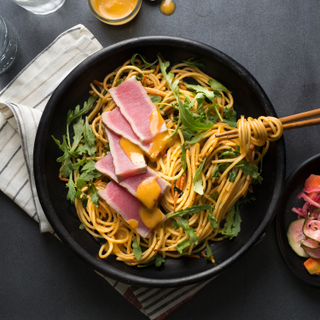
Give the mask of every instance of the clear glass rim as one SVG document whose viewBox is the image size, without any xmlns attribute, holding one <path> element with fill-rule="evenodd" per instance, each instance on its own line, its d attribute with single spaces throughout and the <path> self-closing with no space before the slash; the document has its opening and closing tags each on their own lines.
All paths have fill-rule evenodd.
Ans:
<svg viewBox="0 0 320 320">
<path fill-rule="evenodd" d="M 4 41 L 2 49 L 1 48 L 0 46 L 0 57 L 2 56 L 6 49 L 8 40 L 8 27 L 5 21 L 2 17 L 1 15 L 0 18 L 0 26 L 1 24 L 4 28 Z"/>
<path fill-rule="evenodd" d="M 137 14 L 140 9 L 142 2 L 142 0 L 138 0 L 137 3 L 137 4 L 132 12 L 126 16 L 120 19 L 108 19 L 102 16 L 96 12 L 91 3 L 92 0 L 88 0 L 88 3 L 91 10 L 94 15 L 100 20 L 106 23 L 113 24 L 118 24 L 127 20 L 131 17 L 133 17 Z"/>
</svg>

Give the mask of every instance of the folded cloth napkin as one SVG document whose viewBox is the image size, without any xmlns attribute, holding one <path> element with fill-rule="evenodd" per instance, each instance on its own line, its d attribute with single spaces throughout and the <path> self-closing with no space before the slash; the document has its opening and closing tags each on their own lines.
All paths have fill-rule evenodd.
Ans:
<svg viewBox="0 0 320 320">
<path fill-rule="evenodd" d="M 41 207 L 36 190 L 33 172 L 33 148 L 38 125 L 43 111 L 52 93 L 62 80 L 80 63 L 89 56 L 102 48 L 101 44 L 97 40 L 83 25 L 78 25 L 61 34 L 43 51 L 22 70 L 0 93 L 0 189 L 34 219 L 39 223 L 41 232 L 54 232 Z M 147 288 L 135 288 L 100 275 L 105 279 L 130 302 L 151 319 L 163 319 L 174 310 L 197 293 L 208 281 L 178 288 L 153 289 Z"/>
</svg>

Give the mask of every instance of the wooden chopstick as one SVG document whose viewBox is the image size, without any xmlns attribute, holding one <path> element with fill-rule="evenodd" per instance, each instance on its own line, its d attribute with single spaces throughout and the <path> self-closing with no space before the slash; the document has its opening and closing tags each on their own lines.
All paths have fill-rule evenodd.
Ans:
<svg viewBox="0 0 320 320">
<path fill-rule="evenodd" d="M 313 117 L 318 116 L 320 115 L 320 108 L 318 109 L 317 109 L 292 115 L 286 117 L 280 118 L 278 119 L 282 122 L 284 131 L 285 130 L 299 128 L 309 126 L 320 124 L 320 118 L 308 119 L 309 120 L 299 121 L 301 120 Z M 238 136 L 238 129 L 233 129 L 235 130 L 231 130 L 220 133 L 218 133 L 214 136 L 219 137 L 226 137 L 229 139 L 237 138 Z M 263 123 L 268 128 L 266 128 L 268 132 L 272 129 L 269 127 L 267 122 Z M 293 122 L 293 121 L 297 121 L 298 122 Z"/>
</svg>

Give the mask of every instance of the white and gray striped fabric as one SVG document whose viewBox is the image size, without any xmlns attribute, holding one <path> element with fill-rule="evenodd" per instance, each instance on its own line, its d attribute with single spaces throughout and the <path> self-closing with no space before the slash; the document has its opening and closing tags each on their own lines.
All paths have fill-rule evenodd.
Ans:
<svg viewBox="0 0 320 320">
<path fill-rule="evenodd" d="M 38 199 L 33 172 L 33 148 L 38 125 L 47 102 L 54 90 L 63 79 L 69 74 L 72 69 L 89 56 L 102 48 L 101 44 L 97 40 L 83 25 L 78 25 L 61 34 L 43 51 L 22 70 L 0 93 L 0 190 L 8 196 L 28 214 L 39 223 L 41 232 L 54 232 L 46 218 Z M 159 320 L 163 319 L 202 288 L 207 282 L 201 283 L 180 288 L 160 289 L 134 288 L 105 277 L 103 277 L 119 292 L 149 318 Z"/>
</svg>

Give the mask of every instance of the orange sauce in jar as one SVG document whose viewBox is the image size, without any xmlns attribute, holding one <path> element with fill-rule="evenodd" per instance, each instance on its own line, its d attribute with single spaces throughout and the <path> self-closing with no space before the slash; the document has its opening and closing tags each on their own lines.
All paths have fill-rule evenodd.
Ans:
<svg viewBox="0 0 320 320">
<path fill-rule="evenodd" d="M 160 5 L 160 9 L 161 13 L 165 14 L 166 15 L 170 15 L 174 13 L 175 9 L 175 3 L 171 0 L 163 0 Z"/>
<path fill-rule="evenodd" d="M 96 12 L 96 16 L 102 21 L 111 24 L 123 24 L 133 19 L 138 12 L 140 8 L 141 4 L 141 0 L 90 0 L 91 5 L 94 12 Z M 132 13 L 135 11 L 134 15 Z M 116 20 L 121 20 L 120 22 Z M 129 17 L 126 19 L 124 18 Z"/>
</svg>

